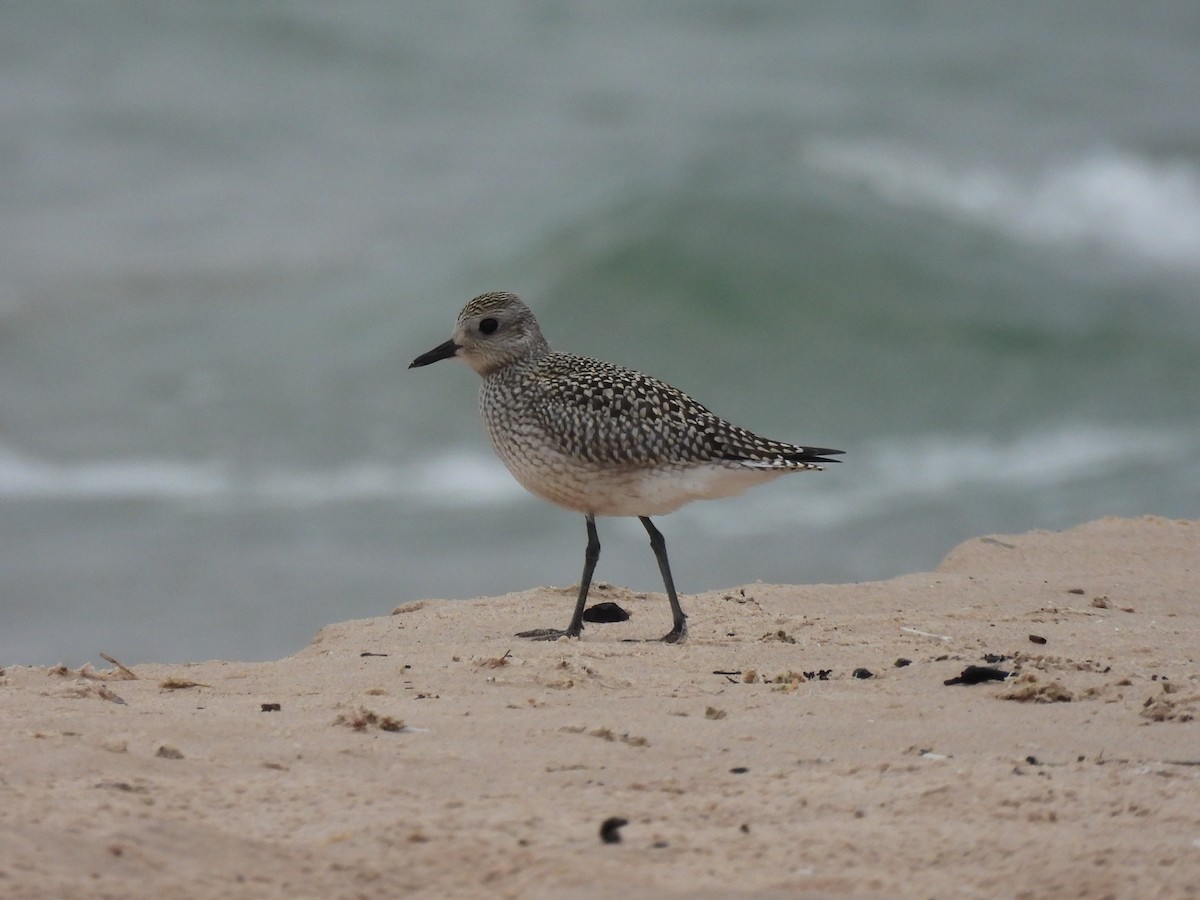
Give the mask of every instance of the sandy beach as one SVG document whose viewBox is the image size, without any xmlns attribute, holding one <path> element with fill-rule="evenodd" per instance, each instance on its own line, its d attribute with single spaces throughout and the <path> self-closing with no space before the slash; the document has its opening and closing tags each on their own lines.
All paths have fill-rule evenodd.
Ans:
<svg viewBox="0 0 1200 900">
<path fill-rule="evenodd" d="M 119 667 L 120 647 L 98 647 L 94 664 L 78 669 L 5 666 L 0 683 L 5 728 L 0 736 L 0 896 L 7 898 L 762 897 L 1198 897 L 1200 888 L 1200 521 L 1101 519 L 1064 532 L 980 537 L 951 550 L 937 570 L 876 583 L 794 586 L 757 584 L 683 597 L 691 634 L 682 646 L 646 642 L 669 626 L 666 599 L 604 585 L 591 600 L 615 602 L 632 614 L 627 622 L 587 625 L 582 641 L 530 642 L 511 637 L 516 630 L 566 624 L 573 589 L 548 588 L 470 601 L 423 600 L 375 618 L 329 625 L 293 657 L 267 663 L 211 662 Z"/>
</svg>

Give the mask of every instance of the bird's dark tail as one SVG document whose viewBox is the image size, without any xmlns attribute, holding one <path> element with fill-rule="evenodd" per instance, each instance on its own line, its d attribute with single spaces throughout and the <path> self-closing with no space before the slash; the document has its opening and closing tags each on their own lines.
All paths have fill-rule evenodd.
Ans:
<svg viewBox="0 0 1200 900">
<path fill-rule="evenodd" d="M 812 448 L 796 448 L 795 452 L 780 454 L 783 458 L 794 462 L 822 464 L 827 463 L 841 463 L 840 459 L 830 459 L 829 456 L 843 455 L 844 451 L 834 449 Z"/>
</svg>

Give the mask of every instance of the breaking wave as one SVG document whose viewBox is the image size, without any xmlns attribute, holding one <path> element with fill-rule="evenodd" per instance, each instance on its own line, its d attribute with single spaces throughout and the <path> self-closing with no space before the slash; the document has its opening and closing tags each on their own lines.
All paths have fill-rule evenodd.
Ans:
<svg viewBox="0 0 1200 900">
<path fill-rule="evenodd" d="M 974 224 L 990 227 L 1023 241 L 1099 247 L 1155 262 L 1190 267 L 1200 266 L 1200 171 L 1195 164 L 1181 160 L 1153 160 L 1118 150 L 1095 151 L 1073 160 L 1049 164 L 1034 172 L 1021 173 L 990 164 L 954 164 L 909 147 L 885 142 L 841 143 L 820 140 L 808 148 L 805 161 L 825 172 L 858 182 L 891 204 L 930 210 Z"/>
</svg>

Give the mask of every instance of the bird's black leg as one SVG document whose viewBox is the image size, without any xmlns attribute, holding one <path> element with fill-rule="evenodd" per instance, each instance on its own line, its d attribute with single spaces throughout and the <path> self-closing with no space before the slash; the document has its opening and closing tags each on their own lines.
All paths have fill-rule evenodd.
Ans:
<svg viewBox="0 0 1200 900">
<path fill-rule="evenodd" d="M 588 541 L 585 551 L 585 565 L 581 578 L 577 600 L 574 612 L 565 634 L 570 637 L 579 637 L 583 627 L 583 616 L 593 574 L 599 558 L 601 548 L 593 514 L 585 515 Z"/>
<path fill-rule="evenodd" d="M 593 514 L 586 514 L 588 542 L 585 552 L 585 564 L 580 583 L 578 597 L 572 618 L 566 630 L 548 629 L 536 629 L 519 633 L 515 636 L 539 640 L 554 640 L 562 636 L 579 637 L 583 628 L 583 614 L 593 574 L 600 555 L 600 544 Z"/>
<path fill-rule="evenodd" d="M 649 535 L 651 546 L 655 554 L 665 586 L 671 608 L 673 623 L 672 630 L 661 638 L 662 642 L 675 643 L 686 638 L 686 617 L 679 603 L 669 565 L 664 538 L 648 517 L 642 516 L 639 518 Z"/>
</svg>

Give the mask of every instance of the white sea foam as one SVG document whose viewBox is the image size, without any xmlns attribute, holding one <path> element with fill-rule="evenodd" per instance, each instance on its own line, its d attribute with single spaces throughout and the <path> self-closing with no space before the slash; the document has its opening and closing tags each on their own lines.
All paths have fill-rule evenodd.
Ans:
<svg viewBox="0 0 1200 900">
<path fill-rule="evenodd" d="M 328 468 L 250 467 L 218 462 L 197 462 L 139 459 L 63 463 L 39 460 L 0 446 L 0 498 L 54 501 L 132 500 L 193 502 L 211 505 L 312 506 L 375 500 L 402 500 L 446 506 L 469 506 L 502 503 L 523 493 L 499 463 L 479 455 L 463 451 L 408 465 L 363 462 Z"/>
<path fill-rule="evenodd" d="M 214 496 L 229 491 L 229 477 L 219 466 L 168 462 L 159 460 L 93 461 L 61 463 L 35 459 L 0 446 L 0 497 L 12 499 L 113 499 L 118 498 L 191 499 Z"/>
<path fill-rule="evenodd" d="M 1096 246 L 1157 262 L 1190 267 L 1200 266 L 1200 171 L 1195 164 L 1181 160 L 1157 161 L 1117 150 L 1097 150 L 1072 160 L 1049 163 L 1037 171 L 1022 173 L 994 164 L 955 164 L 906 146 L 884 142 L 843 143 L 819 140 L 808 147 L 805 161 L 827 173 L 860 182 L 891 204 L 932 210 L 979 225 L 989 226 L 1024 241 Z"/>
</svg>

